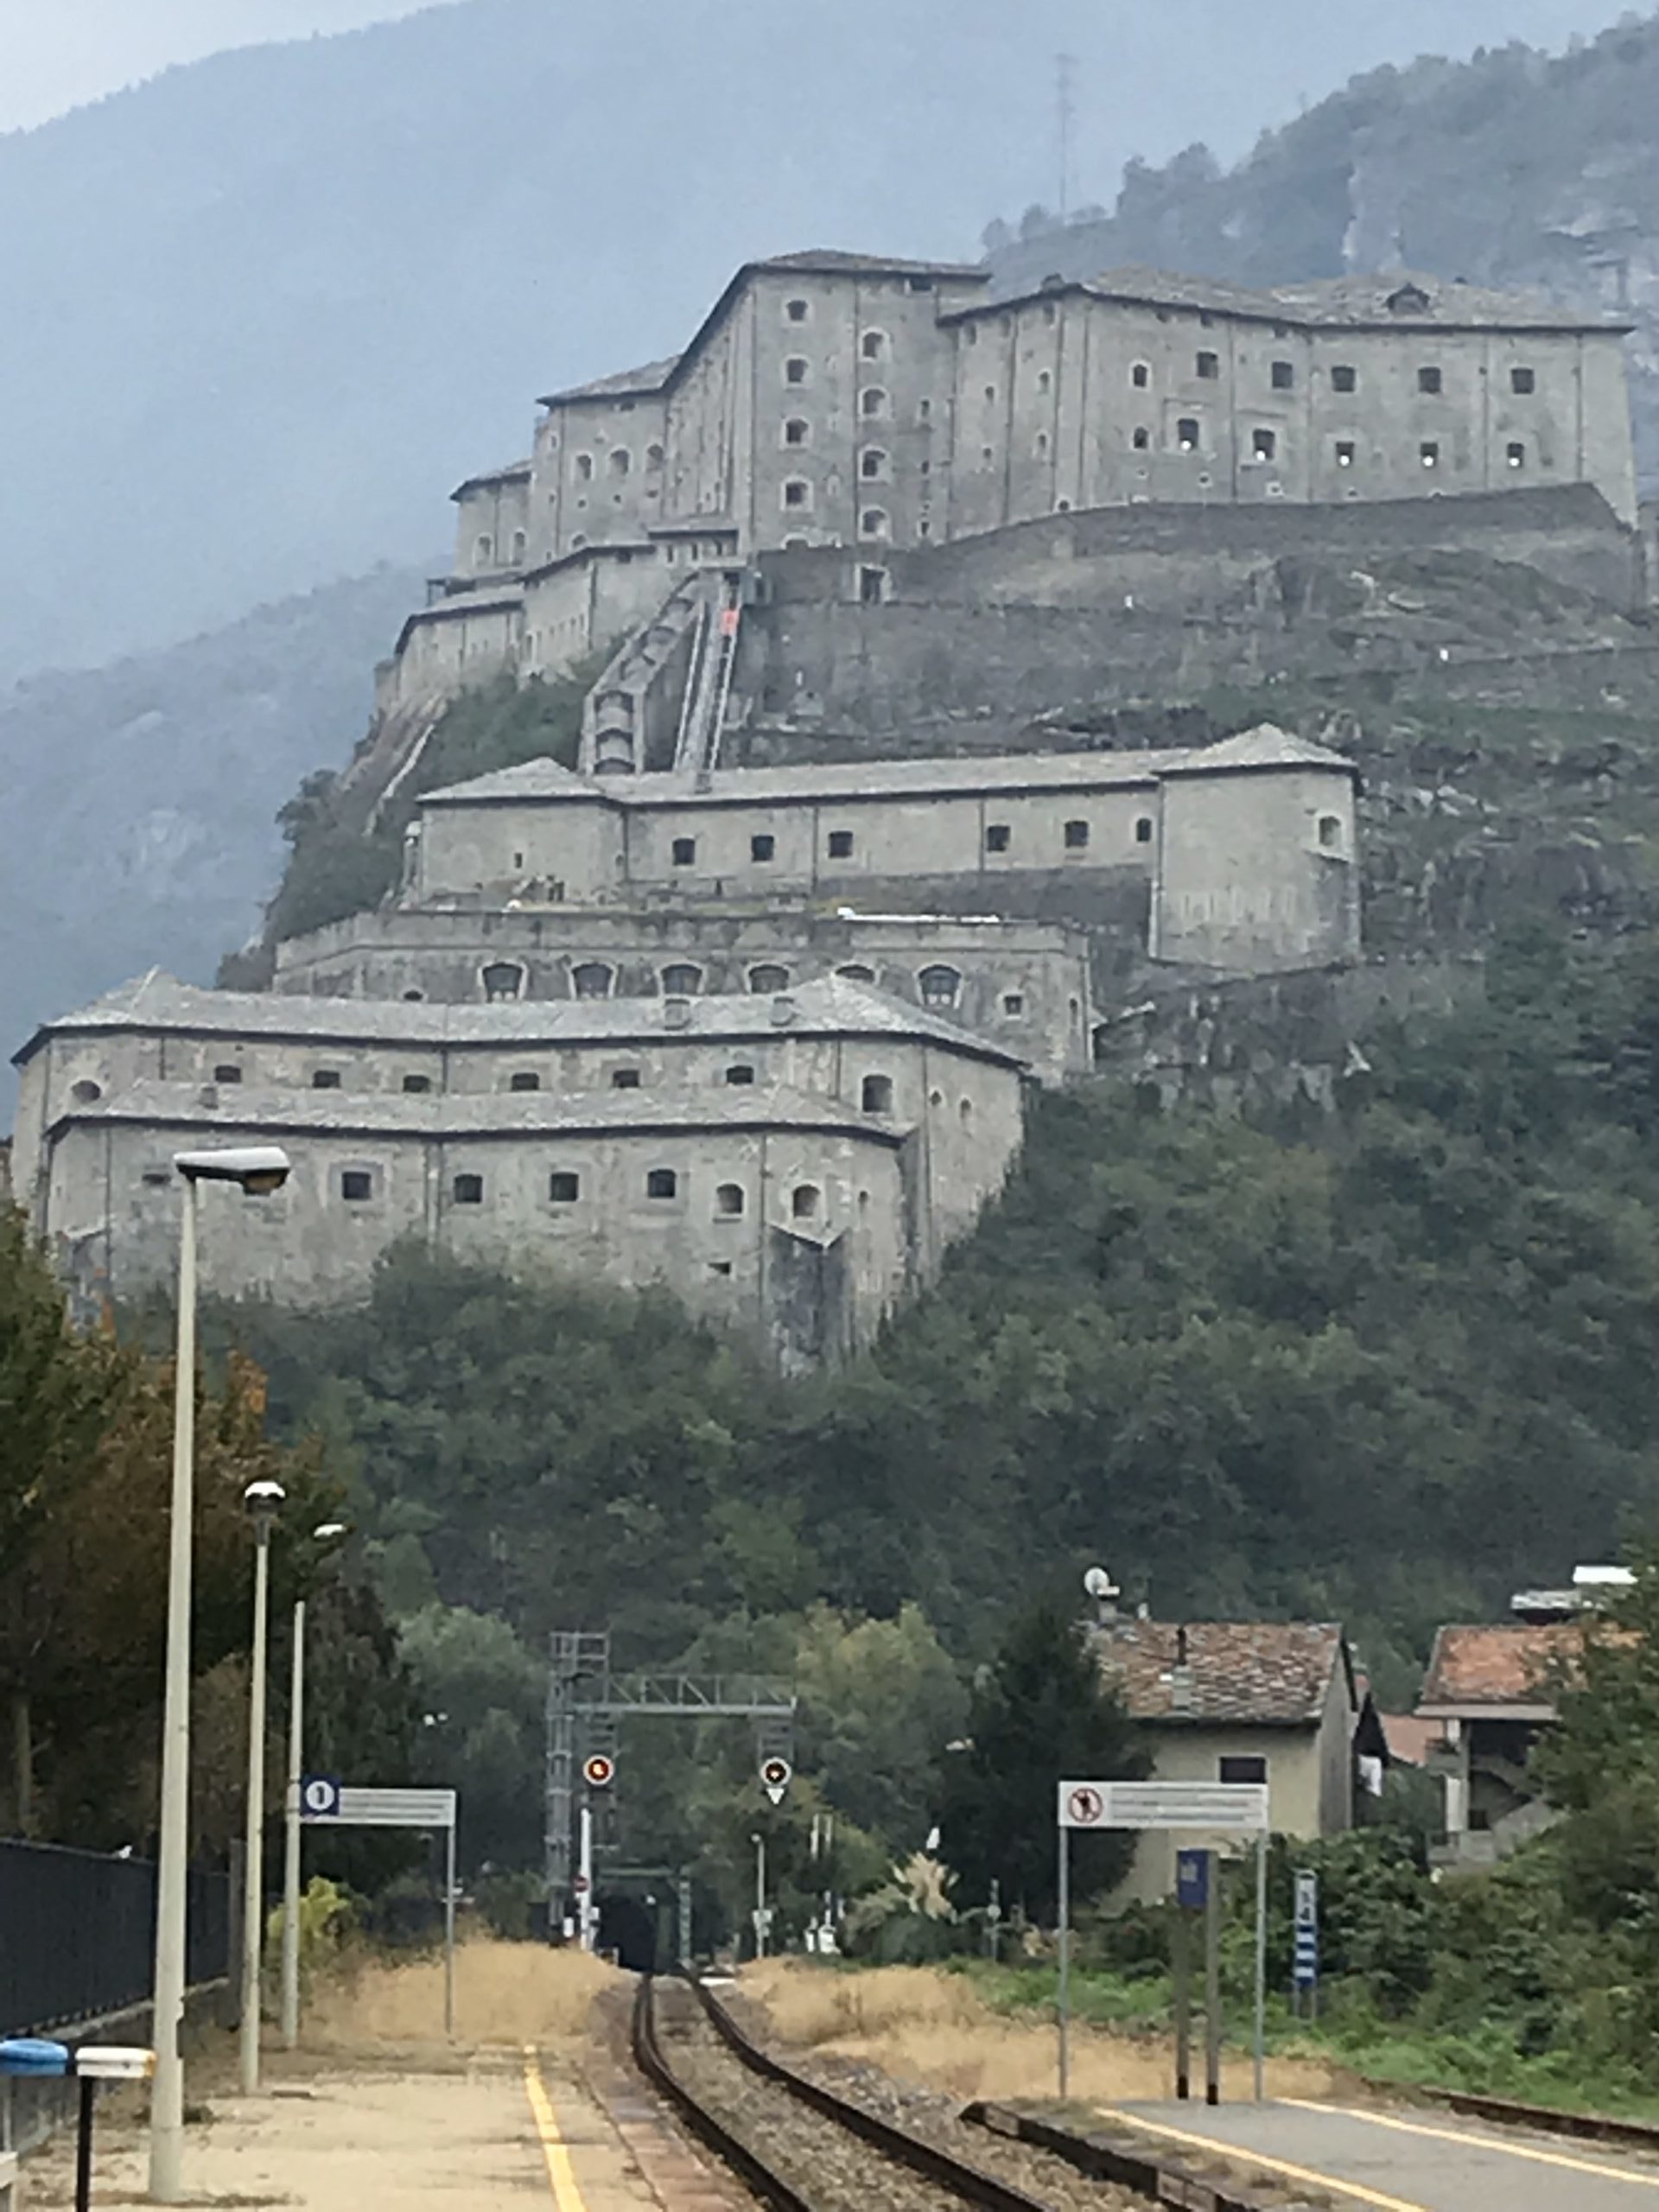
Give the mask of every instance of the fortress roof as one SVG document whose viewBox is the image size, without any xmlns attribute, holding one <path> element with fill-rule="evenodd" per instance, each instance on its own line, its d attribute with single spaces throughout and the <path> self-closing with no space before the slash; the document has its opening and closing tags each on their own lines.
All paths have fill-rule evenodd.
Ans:
<svg viewBox="0 0 1659 2212">
<path fill-rule="evenodd" d="M 82 1008 L 42 1025 L 14 1058 L 21 1066 L 52 1036 L 129 1032 L 257 1037 L 296 1043 L 499 1049 L 727 1040 L 782 1035 L 918 1038 L 1008 1066 L 1023 1066 L 1021 1056 L 898 999 L 837 976 L 803 983 L 785 993 L 697 996 L 676 1002 L 684 1014 L 671 1027 L 664 997 L 566 1001 L 518 1001 L 467 1005 L 218 991 L 186 984 L 154 969 Z"/>
<path fill-rule="evenodd" d="M 459 500 L 470 492 L 502 483 L 529 480 L 532 473 L 533 463 L 526 459 L 493 470 L 482 472 L 463 480 L 450 494 L 451 500 Z"/>
<path fill-rule="evenodd" d="M 1310 767 L 1355 774 L 1354 764 L 1344 757 L 1265 723 L 1212 747 L 1147 752 L 1013 754 L 824 763 L 798 766 L 718 771 L 701 781 L 685 773 L 658 772 L 588 779 L 543 758 L 422 795 L 422 805 L 597 798 L 624 806 L 737 804 L 755 803 L 963 795 L 1043 789 L 1149 786 L 1168 774 Z"/>
<path fill-rule="evenodd" d="M 677 353 L 635 368 L 594 379 L 543 397 L 537 404 L 549 406 L 568 401 L 656 392 L 664 387 L 683 356 Z"/>
<path fill-rule="evenodd" d="M 683 1091 L 615 1090 L 406 1094 L 236 1087 L 222 1090 L 219 1109 L 204 1109 L 197 1084 L 144 1081 L 89 1103 L 76 1103 L 54 1119 L 54 1130 L 78 1122 L 144 1124 L 226 1137 L 257 1134 L 421 1137 L 518 1141 L 538 1135 L 617 1135 L 782 1128 L 847 1135 L 891 1147 L 904 1142 L 905 1125 L 853 1111 L 832 1097 L 784 1085 L 723 1086 L 701 1096 Z"/>
<path fill-rule="evenodd" d="M 1557 307 L 1532 294 L 1505 292 L 1401 271 L 1314 281 L 1258 290 L 1219 279 L 1181 276 L 1141 264 L 1127 264 L 1087 278 L 1035 288 L 1017 299 L 975 303 L 942 318 L 951 322 L 992 313 L 1062 292 L 1081 293 L 1116 303 L 1179 308 L 1306 328 L 1464 330 L 1485 328 L 1522 331 L 1606 331 L 1616 334 L 1634 326 L 1574 309 Z"/>
</svg>

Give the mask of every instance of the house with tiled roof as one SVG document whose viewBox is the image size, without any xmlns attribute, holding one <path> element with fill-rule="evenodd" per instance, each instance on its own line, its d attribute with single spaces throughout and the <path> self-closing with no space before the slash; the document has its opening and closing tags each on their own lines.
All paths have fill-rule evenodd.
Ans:
<svg viewBox="0 0 1659 2212">
<path fill-rule="evenodd" d="M 1382 1752 L 1373 1712 L 1362 1694 L 1344 1630 L 1334 1623 L 1198 1622 L 1174 1624 L 1138 1618 L 1108 1618 L 1090 1630 L 1103 1675 L 1116 1688 L 1153 1752 L 1153 1778 L 1169 1782 L 1266 1783 L 1274 1834 L 1306 1840 L 1342 1832 L 1355 1824 L 1356 1757 Z M 1141 1837 L 1123 1896 L 1154 1901 L 1173 1890 L 1176 1848 L 1203 1838 L 1147 1833 Z"/>
<path fill-rule="evenodd" d="M 1527 1768 L 1534 1745 L 1555 1718 L 1558 1685 L 1571 1672 L 1583 1650 L 1584 1621 L 1575 1618 L 1443 1626 L 1437 1633 L 1417 1714 L 1439 1728 L 1426 1764 L 1444 1781 L 1444 1840 L 1433 1855 L 1448 1868 L 1494 1864 L 1549 1822 L 1552 1815 L 1539 1797 Z"/>
</svg>

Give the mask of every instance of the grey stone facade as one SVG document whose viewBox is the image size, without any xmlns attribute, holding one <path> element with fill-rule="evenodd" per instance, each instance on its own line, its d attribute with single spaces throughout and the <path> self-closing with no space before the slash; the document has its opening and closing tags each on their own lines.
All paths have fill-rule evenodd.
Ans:
<svg viewBox="0 0 1659 2212">
<path fill-rule="evenodd" d="M 991 301 L 982 269 L 811 251 L 741 268 L 681 355 L 544 399 L 531 458 L 458 487 L 455 565 L 438 603 L 411 618 L 384 680 L 384 705 L 499 669 L 550 672 L 650 618 L 688 572 L 788 548 L 929 549 L 1068 512 L 1338 506 L 1583 485 L 1595 487 L 1624 525 L 1636 524 L 1636 482 L 1622 344 L 1624 327 L 1516 296 L 1400 275 L 1253 291 L 1133 269 Z"/>
<path fill-rule="evenodd" d="M 168 1281 L 177 1235 L 173 1153 L 199 1144 L 278 1141 L 294 1160 L 291 1182 L 272 1200 L 203 1206 L 204 1278 L 226 1296 L 269 1292 L 301 1305 L 361 1297 L 378 1259 L 404 1238 L 531 1274 L 543 1268 L 633 1287 L 662 1282 L 690 1306 L 761 1340 L 785 1368 L 836 1356 L 867 1340 L 895 1301 L 925 1281 L 1001 1182 L 1020 1140 L 1023 1075 L 1017 1056 L 840 978 L 774 995 L 454 1006 L 207 992 L 154 975 L 41 1030 L 23 1050 L 15 1151 L 16 1192 L 84 1294 L 126 1295 Z"/>
</svg>

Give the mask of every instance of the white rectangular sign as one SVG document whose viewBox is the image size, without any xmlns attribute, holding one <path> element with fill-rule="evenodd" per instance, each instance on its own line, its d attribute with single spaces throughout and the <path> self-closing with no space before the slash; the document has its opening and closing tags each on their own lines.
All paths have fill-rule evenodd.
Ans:
<svg viewBox="0 0 1659 2212">
<path fill-rule="evenodd" d="M 1058 1789 L 1058 1821 L 1062 1827 L 1081 1830 L 1175 1830 L 1198 1832 L 1262 1832 L 1269 1827 L 1269 1795 L 1267 1784 L 1063 1780 Z"/>
<path fill-rule="evenodd" d="M 454 1789 L 356 1787 L 342 1784 L 334 1792 L 334 1802 L 324 1808 L 315 1800 L 303 1805 L 303 1815 L 308 1825 L 348 1825 L 442 1830 L 454 1827 L 457 1795 Z"/>
</svg>

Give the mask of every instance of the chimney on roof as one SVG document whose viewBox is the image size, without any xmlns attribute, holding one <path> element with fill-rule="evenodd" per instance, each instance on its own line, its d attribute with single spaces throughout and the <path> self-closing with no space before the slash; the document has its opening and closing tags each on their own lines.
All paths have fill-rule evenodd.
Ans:
<svg viewBox="0 0 1659 2212">
<path fill-rule="evenodd" d="M 1194 1688 L 1192 1672 L 1190 1663 L 1188 1630 L 1184 1623 L 1176 1629 L 1174 1662 L 1169 1675 L 1171 1710 L 1173 1713 L 1188 1713 L 1193 1709 Z"/>
</svg>

